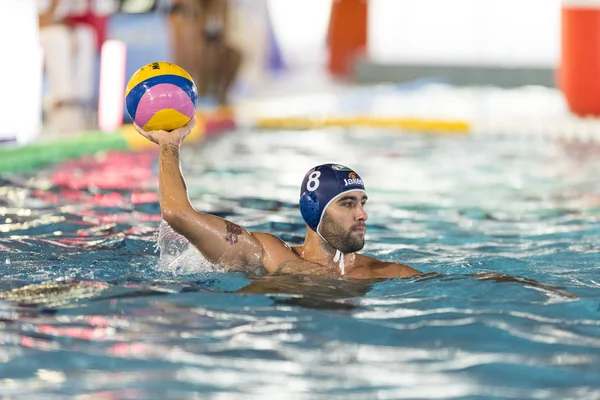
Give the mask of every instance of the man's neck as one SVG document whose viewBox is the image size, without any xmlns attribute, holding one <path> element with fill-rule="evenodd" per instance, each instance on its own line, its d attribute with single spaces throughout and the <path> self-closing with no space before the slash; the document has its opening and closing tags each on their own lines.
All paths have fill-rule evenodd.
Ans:
<svg viewBox="0 0 600 400">
<path fill-rule="evenodd" d="M 327 242 L 317 233 L 307 228 L 307 233 L 303 245 L 298 247 L 296 251 L 304 260 L 321 265 L 325 267 L 339 268 L 340 262 L 342 260 L 336 259 L 336 252 L 338 251 Z M 346 268 L 351 267 L 354 263 L 356 257 L 356 253 L 342 254 L 344 259 L 343 262 Z"/>
</svg>

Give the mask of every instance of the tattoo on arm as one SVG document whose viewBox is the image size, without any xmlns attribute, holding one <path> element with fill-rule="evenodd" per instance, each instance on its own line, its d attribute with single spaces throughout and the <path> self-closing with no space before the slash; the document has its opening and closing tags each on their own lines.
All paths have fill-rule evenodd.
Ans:
<svg viewBox="0 0 600 400">
<path fill-rule="evenodd" d="M 229 221 L 224 221 L 226 222 L 226 226 L 227 234 L 225 237 L 225 241 L 229 244 L 233 246 L 234 245 L 238 242 L 239 238 L 239 237 L 243 232 L 242 228 L 240 226 L 233 223 Z"/>
<path fill-rule="evenodd" d="M 171 154 L 178 157 L 179 156 L 179 152 L 180 150 L 179 145 L 175 144 L 171 143 L 173 144 L 170 144 Z"/>
<path fill-rule="evenodd" d="M 178 157 L 179 155 L 179 147 L 177 144 L 173 143 L 164 143 L 162 144 L 161 145 L 161 150 L 173 156 Z"/>
<path fill-rule="evenodd" d="M 170 153 L 172 155 L 176 157 L 180 156 L 179 155 L 179 146 L 173 143 L 169 143 L 171 144 L 168 144 L 167 149 Z"/>
</svg>

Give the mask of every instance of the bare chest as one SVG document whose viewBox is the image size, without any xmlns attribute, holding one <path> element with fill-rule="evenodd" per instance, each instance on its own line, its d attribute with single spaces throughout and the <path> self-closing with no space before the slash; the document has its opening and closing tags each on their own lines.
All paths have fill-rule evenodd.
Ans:
<svg viewBox="0 0 600 400">
<path fill-rule="evenodd" d="M 335 277 L 340 276 L 340 270 L 336 268 L 329 267 L 314 263 L 299 258 L 291 260 L 285 261 L 280 264 L 277 270 L 277 273 L 284 274 L 299 274 L 314 275 Z"/>
<path fill-rule="evenodd" d="M 338 278 L 342 276 L 342 271 L 338 265 L 329 266 L 325 266 L 307 261 L 302 259 L 296 259 L 283 262 L 279 266 L 276 273 L 281 274 L 311 275 L 334 278 Z M 369 279 L 379 277 L 372 269 L 367 266 L 357 265 L 345 266 L 344 277 L 356 279 Z"/>
</svg>

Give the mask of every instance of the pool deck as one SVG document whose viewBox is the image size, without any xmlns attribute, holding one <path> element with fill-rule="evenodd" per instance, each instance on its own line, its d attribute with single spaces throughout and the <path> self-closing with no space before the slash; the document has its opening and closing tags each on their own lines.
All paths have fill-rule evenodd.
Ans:
<svg viewBox="0 0 600 400">
<path fill-rule="evenodd" d="M 488 86 L 452 86 L 440 81 L 424 80 L 395 85 L 359 86 L 329 81 L 325 78 L 290 81 L 283 80 L 272 85 L 262 94 L 250 99 L 238 99 L 234 107 L 238 123 L 243 126 L 257 126 L 273 129 L 296 129 L 341 126 L 387 127 L 401 132 L 451 134 L 462 134 L 545 139 L 559 139 L 579 141 L 600 141 L 600 117 L 580 117 L 571 113 L 561 92 L 557 89 L 541 86 L 527 86 L 516 88 L 503 88 Z M 300 91 L 289 90 L 290 87 L 303 87 Z"/>
</svg>

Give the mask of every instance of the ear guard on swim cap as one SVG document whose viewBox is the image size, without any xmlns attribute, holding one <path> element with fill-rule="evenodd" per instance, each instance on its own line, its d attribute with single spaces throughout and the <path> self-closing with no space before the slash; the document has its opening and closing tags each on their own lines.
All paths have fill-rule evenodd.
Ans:
<svg viewBox="0 0 600 400">
<path fill-rule="evenodd" d="M 319 205 L 319 201 L 318 197 L 315 192 L 306 191 L 301 195 L 300 200 L 300 211 L 303 218 L 309 227 L 315 231 L 319 223 L 320 219 Z"/>
<path fill-rule="evenodd" d="M 364 185 L 362 180 L 358 174 L 349 168 L 338 164 L 323 164 L 311 169 L 305 176 L 302 185 L 300 195 L 300 208 L 301 214 L 307 225 L 316 232 L 322 219 L 326 209 L 331 202 L 341 194 L 348 191 L 359 190 L 364 191 Z"/>
</svg>

